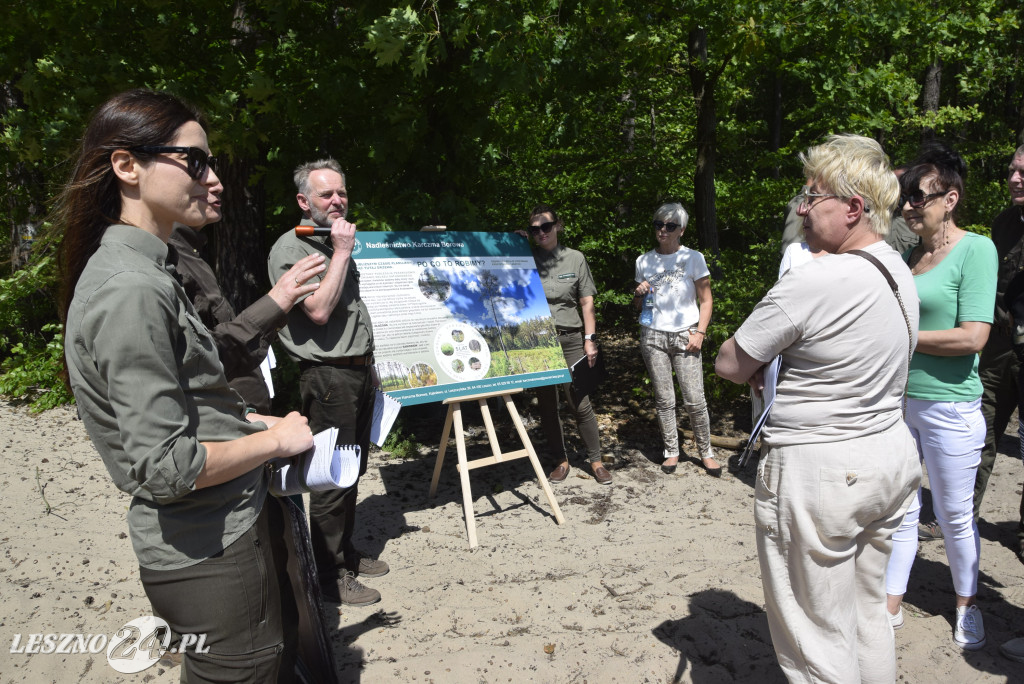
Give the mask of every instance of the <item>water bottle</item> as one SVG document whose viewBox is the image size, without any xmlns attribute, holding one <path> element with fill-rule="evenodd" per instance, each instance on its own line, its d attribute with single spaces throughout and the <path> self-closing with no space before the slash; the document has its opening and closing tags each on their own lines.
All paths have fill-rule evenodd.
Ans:
<svg viewBox="0 0 1024 684">
<path fill-rule="evenodd" d="M 653 323 L 654 305 L 654 291 L 653 289 L 647 293 L 643 301 L 642 309 L 639 320 L 641 325 L 647 327 L 651 327 Z"/>
</svg>

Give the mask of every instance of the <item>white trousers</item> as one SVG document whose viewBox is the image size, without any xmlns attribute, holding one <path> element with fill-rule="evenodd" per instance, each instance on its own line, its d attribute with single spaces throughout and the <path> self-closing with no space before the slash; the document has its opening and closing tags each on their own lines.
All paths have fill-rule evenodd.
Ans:
<svg viewBox="0 0 1024 684">
<path fill-rule="evenodd" d="M 842 683 L 883 682 L 890 684 L 895 681 L 895 650 L 892 630 L 887 616 L 884 577 L 891 547 L 891 536 L 898 527 L 920 484 L 921 474 L 915 441 L 901 420 L 891 428 L 878 434 L 838 442 L 768 448 L 759 465 L 755 505 L 756 537 L 769 626 L 780 665 L 791 682 L 829 682 Z"/>
<path fill-rule="evenodd" d="M 908 399 L 906 418 L 908 426 L 917 441 L 919 452 L 927 470 L 935 515 L 943 533 L 946 554 L 956 594 L 962 598 L 976 595 L 980 550 L 980 540 L 973 514 L 975 479 L 986 434 L 986 424 L 981 411 L 981 400 L 966 402 L 945 402 Z M 893 549 L 888 568 L 886 582 L 887 593 L 900 596 L 906 593 L 908 580 L 918 547 L 918 524 L 921 505 L 921 495 L 919 490 L 902 524 L 893 537 Z"/>
</svg>

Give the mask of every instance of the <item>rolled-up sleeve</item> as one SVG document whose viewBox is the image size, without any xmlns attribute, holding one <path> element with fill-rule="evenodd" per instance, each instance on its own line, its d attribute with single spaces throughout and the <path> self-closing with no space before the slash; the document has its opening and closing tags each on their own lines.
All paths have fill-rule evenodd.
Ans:
<svg viewBox="0 0 1024 684">
<path fill-rule="evenodd" d="M 173 501 L 193 491 L 196 479 L 205 465 L 206 451 L 196 436 L 197 417 L 195 408 L 189 406 L 179 373 L 200 362 L 199 350 L 186 343 L 189 322 L 182 326 L 183 311 L 172 287 L 139 273 L 129 271 L 115 275 L 93 293 L 82 320 L 80 339 L 93 360 L 120 438 L 123 462 L 114 474 L 119 488 L 134 496 L 161 504 Z"/>
</svg>

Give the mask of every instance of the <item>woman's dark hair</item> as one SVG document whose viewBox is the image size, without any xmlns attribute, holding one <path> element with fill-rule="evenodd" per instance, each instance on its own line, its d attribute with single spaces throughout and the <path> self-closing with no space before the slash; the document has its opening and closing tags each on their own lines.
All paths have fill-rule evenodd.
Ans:
<svg viewBox="0 0 1024 684">
<path fill-rule="evenodd" d="M 929 141 L 923 145 L 914 161 L 908 165 L 908 169 L 900 178 L 901 191 L 905 192 L 919 188 L 921 183 L 926 177 L 935 175 L 935 183 L 939 191 L 957 190 L 958 196 L 957 204 L 954 208 L 954 214 L 964 196 L 964 185 L 967 173 L 967 164 L 957 152 L 941 141 Z"/>
<path fill-rule="evenodd" d="M 114 151 L 144 145 L 168 145 L 173 141 L 182 125 L 194 120 L 205 128 L 205 124 L 198 110 L 172 95 L 144 89 L 135 89 L 114 96 L 96 110 L 85 131 L 73 173 L 56 200 L 51 218 L 58 232 L 63 235 L 59 251 L 59 264 L 61 276 L 61 318 L 65 323 L 77 283 L 89 259 L 97 249 L 105 229 L 119 221 L 121 210 L 120 189 L 110 160 Z M 142 159 L 152 156 L 136 151 L 135 155 Z"/>
<path fill-rule="evenodd" d="M 552 219 L 555 223 L 559 223 L 560 220 L 556 211 L 550 206 L 546 204 L 539 204 L 534 207 L 529 216 L 529 220 L 531 220 L 537 216 L 547 213 L 551 214 Z"/>
</svg>

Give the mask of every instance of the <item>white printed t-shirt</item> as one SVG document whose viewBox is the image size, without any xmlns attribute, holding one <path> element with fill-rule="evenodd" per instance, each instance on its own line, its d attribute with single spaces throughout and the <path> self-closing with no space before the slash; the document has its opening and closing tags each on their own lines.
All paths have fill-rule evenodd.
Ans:
<svg viewBox="0 0 1024 684">
<path fill-rule="evenodd" d="M 771 447 L 841 441 L 884 431 L 901 419 L 901 404 L 907 377 L 909 354 L 907 325 L 896 299 L 882 274 L 868 261 L 854 254 L 829 254 L 790 271 L 782 276 L 734 335 L 741 349 L 757 360 L 766 362 L 781 354 L 782 360 L 775 403 L 764 431 L 764 439 Z M 912 275 L 900 256 L 881 240 L 865 248 L 885 266 L 897 282 L 910 322 L 915 347 L 918 328 L 919 302 Z"/>
<path fill-rule="evenodd" d="M 654 289 L 655 294 L 652 329 L 667 332 L 680 332 L 696 326 L 699 320 L 699 308 L 696 297 L 695 281 L 710 275 L 705 259 L 700 252 L 681 246 L 674 254 L 662 255 L 653 249 L 637 258 L 636 263 L 635 279 L 637 283 L 647 281 Z"/>
</svg>

